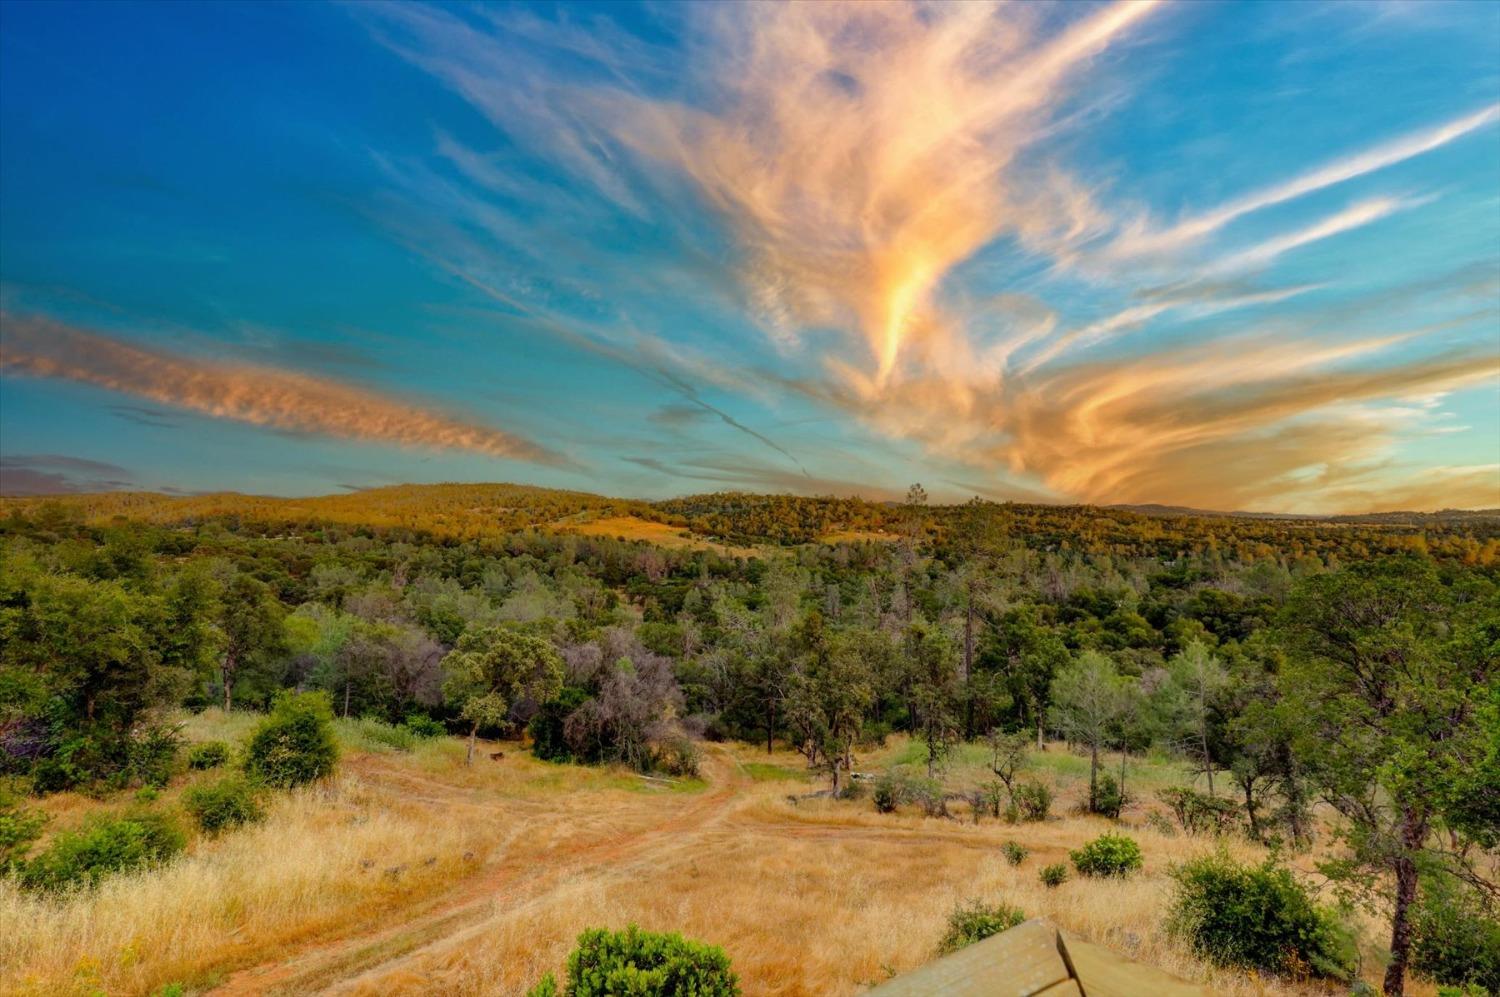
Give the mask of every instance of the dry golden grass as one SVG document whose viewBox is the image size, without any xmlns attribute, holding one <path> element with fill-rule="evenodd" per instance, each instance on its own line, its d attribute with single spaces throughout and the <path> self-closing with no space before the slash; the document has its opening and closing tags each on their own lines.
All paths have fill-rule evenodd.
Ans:
<svg viewBox="0 0 1500 997">
<path fill-rule="evenodd" d="M 558 525 L 559 530 L 583 535 L 612 537 L 635 541 L 647 541 L 663 548 L 683 548 L 695 550 L 712 550 L 728 556 L 753 557 L 762 553 L 755 548 L 735 546 L 705 539 L 681 527 L 628 515 L 620 515 L 588 519 L 569 520 Z"/>
<path fill-rule="evenodd" d="M 163 871 L 108 882 L 97 894 L 51 902 L 0 891 L 0 993 L 143 993 L 178 979 L 225 994 L 278 993 L 517 995 L 561 965 L 582 928 L 636 923 L 714 942 L 728 950 L 748 995 L 848 995 L 933 958 L 949 910 L 964 898 L 1004 900 L 1078 934 L 1231 995 L 1310 995 L 1328 990 L 1210 970 L 1163 932 L 1170 865 L 1213 846 L 1133 827 L 1147 859 L 1143 872 L 1124 882 L 1074 881 L 1048 891 L 1036 871 L 1112 826 L 1096 817 L 1069 816 L 1030 826 L 925 818 L 914 812 L 880 816 L 865 802 L 787 799 L 816 787 L 783 777 L 801 769 L 796 755 L 770 757 L 749 746 L 715 746 L 708 754 L 706 781 L 661 788 L 619 771 L 547 765 L 505 744 L 505 758 L 463 767 L 461 744 L 443 740 L 411 753 L 349 756 L 335 788 L 290 797 L 257 829 L 198 844 L 189 856 Z M 1043 772 L 1064 790 L 1059 812 L 1078 796 L 1060 758 Z M 1018 869 L 1003 862 L 999 846 L 1009 839 L 1032 851 Z M 1231 849 L 1248 860 L 1262 850 L 1236 842 Z M 881 762 L 908 750 L 898 743 Z"/>
</svg>

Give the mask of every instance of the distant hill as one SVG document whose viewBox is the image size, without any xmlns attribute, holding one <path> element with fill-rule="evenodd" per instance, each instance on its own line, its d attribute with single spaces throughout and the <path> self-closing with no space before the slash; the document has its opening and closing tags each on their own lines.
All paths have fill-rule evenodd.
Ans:
<svg viewBox="0 0 1500 997">
<path fill-rule="evenodd" d="M 454 540 L 497 538 L 525 530 L 566 532 L 745 556 L 759 549 L 815 543 L 886 544 L 907 538 L 939 543 L 973 526 L 976 507 L 988 538 L 1008 538 L 1036 549 L 1172 558 L 1216 549 L 1238 557 L 1278 556 L 1294 559 L 1302 554 L 1432 549 L 1476 560 L 1486 545 L 1500 546 L 1500 510 L 1387 513 L 1336 517 L 1227 513 L 1157 505 L 1099 507 L 1017 504 L 907 506 L 863 499 L 721 492 L 653 502 L 523 485 L 452 483 L 392 486 L 310 498 L 283 498 L 227 493 L 182 496 L 129 492 L 0 499 L 0 515 L 19 513 L 31 519 L 60 516 L 104 527 L 118 519 L 184 528 L 214 522 L 251 525 L 261 532 L 290 533 L 334 526 L 355 530 L 399 531 Z"/>
</svg>

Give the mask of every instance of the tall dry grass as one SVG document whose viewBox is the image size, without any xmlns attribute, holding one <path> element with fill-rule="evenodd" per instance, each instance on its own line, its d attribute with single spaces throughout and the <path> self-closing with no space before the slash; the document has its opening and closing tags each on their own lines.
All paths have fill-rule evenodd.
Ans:
<svg viewBox="0 0 1500 997">
<path fill-rule="evenodd" d="M 199 840 L 189 854 L 161 869 L 107 879 L 95 891 L 52 898 L 24 893 L 8 882 L 0 882 L 0 993 L 42 997 L 75 993 L 144 994 L 168 982 L 206 980 L 225 968 L 331 930 L 392 911 L 460 877 L 485 858 L 489 841 L 470 824 L 438 822 L 350 775 L 325 788 L 300 791 L 277 802 L 264 824 L 211 841 Z"/>
<path fill-rule="evenodd" d="M 31 995 L 79 993 L 144 994 L 168 980 L 223 984 L 224 993 L 518 995 L 563 962 L 580 930 L 633 922 L 710 941 L 727 949 L 748 995 L 842 997 L 932 959 L 952 907 L 964 899 L 1004 900 L 1063 928 L 1234 997 L 1312 995 L 1322 988 L 1213 970 L 1164 931 L 1171 866 L 1214 845 L 1133 826 L 1146 857 L 1145 870 L 1126 881 L 1073 880 L 1054 890 L 1041 886 L 1036 872 L 1113 825 L 1099 818 L 1071 814 L 1037 825 L 876 814 L 868 801 L 787 800 L 816 786 L 785 778 L 757 781 L 744 762 L 794 776 L 800 763 L 792 754 L 765 755 L 748 747 L 717 747 L 708 756 L 707 783 L 656 787 L 620 771 L 547 765 L 505 746 L 506 758 L 462 766 L 462 745 L 442 740 L 410 754 L 352 754 L 333 788 L 285 797 L 261 827 L 196 844 L 191 854 L 165 869 L 106 882 L 98 892 L 46 901 L 0 885 L 0 992 Z M 1083 796 L 1060 760 L 1043 774 L 1063 792 L 1057 809 L 1064 812 Z M 999 847 L 1012 839 L 1032 851 L 1015 869 L 1003 861 Z M 1227 846 L 1246 861 L 1265 854 L 1257 847 L 1234 841 Z"/>
</svg>

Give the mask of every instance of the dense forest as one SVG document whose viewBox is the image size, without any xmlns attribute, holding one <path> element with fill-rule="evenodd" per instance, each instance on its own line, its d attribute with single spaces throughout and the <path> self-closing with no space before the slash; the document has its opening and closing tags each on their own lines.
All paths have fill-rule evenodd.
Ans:
<svg viewBox="0 0 1500 997">
<path fill-rule="evenodd" d="M 1100 754 L 1164 752 L 1191 759 L 1201 776 L 1175 803 L 1207 820 L 1230 810 L 1252 838 L 1298 849 L 1320 830 L 1316 812 L 1335 814 L 1346 857 L 1329 875 L 1392 916 L 1390 987 L 1409 969 L 1442 962 L 1432 925 L 1456 918 L 1493 947 L 1496 889 L 1486 857 L 1500 842 L 1500 517 L 1463 513 L 1318 520 L 1003 504 L 929 505 L 915 486 L 905 503 L 724 494 L 648 503 L 514 486 L 407 486 L 311 500 L 113 495 L 7 501 L 0 512 L 0 774 L 23 793 L 149 784 L 171 742 L 168 709 L 267 708 L 280 689 L 323 690 L 339 715 L 442 725 L 462 735 L 526 732 L 541 757 L 691 773 L 703 738 L 792 745 L 841 792 L 862 749 L 900 731 L 921 742 L 930 776 L 964 740 L 991 744 L 999 775 L 1006 750 L 1059 735 L 1091 757 L 1089 808 L 1115 815 L 1130 795 L 1128 767 L 1105 772 Z M 754 557 L 574 532 L 572 527 L 604 515 L 636 517 L 758 550 Z"/>
</svg>

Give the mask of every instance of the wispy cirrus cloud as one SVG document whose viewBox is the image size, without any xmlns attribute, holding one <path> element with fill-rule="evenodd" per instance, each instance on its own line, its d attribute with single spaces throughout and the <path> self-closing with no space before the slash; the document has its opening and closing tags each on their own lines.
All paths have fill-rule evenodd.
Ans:
<svg viewBox="0 0 1500 997">
<path fill-rule="evenodd" d="M 412 447 L 461 450 L 502 458 L 559 466 L 567 461 L 559 454 L 526 438 L 356 385 L 269 366 L 214 361 L 147 348 L 42 318 L 8 314 L 0 316 L 0 370 L 8 374 L 62 379 L 100 387 L 203 415 L 287 431 Z"/>
<path fill-rule="evenodd" d="M 1435 151 L 1500 121 L 1494 104 L 1334 159 L 1168 224 L 1153 213 L 1112 207 L 1110 191 L 1071 166 L 1054 143 L 1130 83 L 1108 73 L 1113 61 L 1170 9 L 1146 2 L 1040 7 L 882 3 L 684 7 L 686 44 L 666 55 L 643 43 L 588 45 L 565 24 L 539 31 L 533 16 L 404 6 L 362 10 L 384 42 L 467 99 L 514 145 L 545 160 L 569 180 L 565 194 L 525 179 L 444 134 L 438 152 L 458 173 L 441 183 L 426 175 L 411 190 L 549 271 L 528 243 L 518 197 L 557 207 L 546 216 L 587 234 L 623 213 L 680 235 L 709 229 L 690 265 L 754 321 L 793 374 L 704 362 L 701 372 L 722 390 L 763 398 L 769 390 L 810 401 L 892 441 L 913 441 L 965 483 L 989 475 L 996 494 L 1039 494 L 1098 502 L 1162 502 L 1224 508 L 1359 509 L 1422 472 L 1393 456 L 1401 444 L 1438 430 L 1438 413 L 1403 404 L 1409 396 L 1439 397 L 1494 380 L 1500 363 L 1493 351 L 1363 330 L 1345 288 L 1314 278 L 1267 287 L 1255 275 L 1317 243 L 1377 232 L 1377 222 L 1430 203 L 1419 191 L 1369 195 L 1323 217 L 1306 217 L 1247 243 L 1224 231 L 1239 219 Z M 568 341 L 639 366 L 636 346 L 536 300 L 534 274 L 498 290 L 481 246 L 471 242 L 442 266 Z M 948 292 L 999 252 L 1074 282 L 1060 292 L 1044 280 L 978 297 Z M 634 258 L 587 245 L 588 264 L 567 274 L 584 298 L 605 301 L 638 279 Z M 737 483 L 747 471 L 650 457 L 631 462 L 682 477 Z M 1325 289 L 1337 301 L 1302 323 L 1267 310 Z M 818 478 L 816 464 L 736 419 L 729 423 L 797 464 L 801 490 Z M 696 408 L 676 358 L 649 364 L 654 376 Z M 1487 464 L 1448 479 L 1478 495 Z M 534 50 L 562 48 L 575 72 L 560 73 Z M 1232 313 L 1238 336 L 1203 320 Z M 1165 329 L 1169 345 L 1142 340 Z M 1086 298 L 1083 311 L 1057 296 Z M 651 338 L 667 358 L 677 347 Z"/>
<path fill-rule="evenodd" d="M 1492 104 L 1477 111 L 1406 135 L 1330 162 L 1285 181 L 1255 191 L 1161 229 L 1152 229 L 1147 223 L 1136 223 L 1109 246 L 1108 254 L 1117 258 L 1175 252 L 1202 240 L 1241 217 L 1386 168 L 1440 148 L 1473 132 L 1500 121 L 1500 104 Z"/>
</svg>

